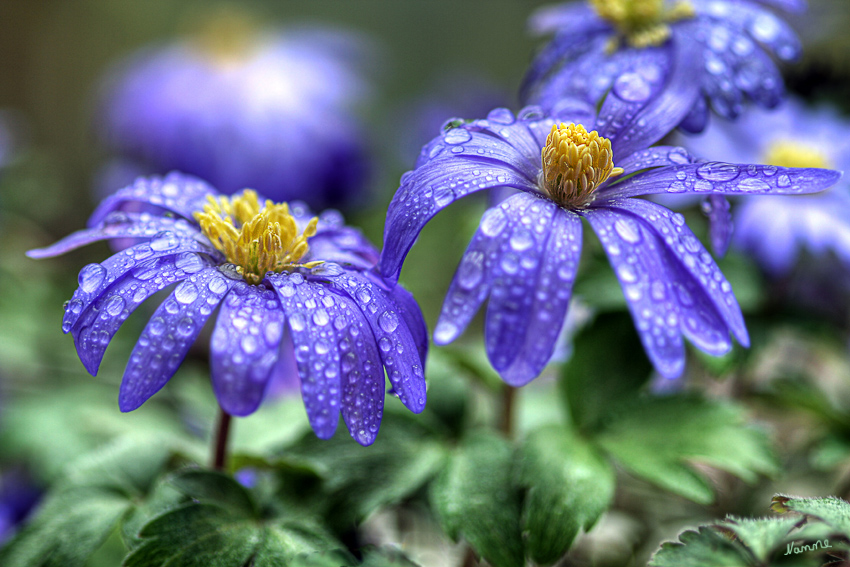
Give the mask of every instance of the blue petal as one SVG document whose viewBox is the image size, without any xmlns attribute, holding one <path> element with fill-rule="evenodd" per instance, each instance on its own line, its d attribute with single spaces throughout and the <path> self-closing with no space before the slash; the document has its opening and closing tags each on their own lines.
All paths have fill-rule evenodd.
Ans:
<svg viewBox="0 0 850 567">
<path fill-rule="evenodd" d="M 769 49 L 782 60 L 791 61 L 800 57 L 801 45 L 796 33 L 790 25 L 767 9 L 752 2 L 713 1 L 699 8 L 699 12 L 714 20 L 709 25 L 716 28 L 721 25 L 727 26 L 732 30 L 743 30 L 751 37 Z M 724 44 L 719 37 L 714 42 L 709 28 L 706 38 L 708 47 L 718 53 L 724 50 L 731 50 L 735 57 L 749 57 L 752 51 L 734 43 L 735 38 Z"/>
<path fill-rule="evenodd" d="M 170 232 L 165 232 L 148 242 L 131 247 L 113 255 L 100 264 L 89 264 L 82 269 L 78 277 L 79 287 L 66 305 L 62 326 L 63 332 L 68 333 L 87 309 L 114 283 L 126 277 L 130 274 L 140 279 L 155 279 L 160 276 L 153 261 L 163 257 L 175 256 L 188 252 L 196 252 L 210 254 L 217 254 L 213 249 L 195 240 Z"/>
<path fill-rule="evenodd" d="M 338 345 L 341 338 L 337 325 L 343 330 L 347 322 L 339 313 L 348 304 L 347 298 L 340 298 L 321 284 L 305 280 L 301 273 L 267 273 L 266 279 L 275 289 L 287 321 L 295 351 L 295 356 L 300 376 L 302 397 L 311 426 L 318 437 L 324 439 L 332 437 L 338 424 L 340 407 L 340 349 Z M 365 336 L 366 341 L 374 339 Z"/>
<path fill-rule="evenodd" d="M 385 394 L 384 390 L 385 380 L 381 357 L 373 337 L 369 323 L 360 311 L 347 297 L 349 301 L 339 315 L 344 318 L 345 327 L 338 332 L 341 337 L 339 342 L 342 391 L 342 415 L 352 437 L 362 445 L 367 446 L 374 442 L 381 423 Z"/>
<path fill-rule="evenodd" d="M 383 275 L 394 280 L 398 278 L 404 258 L 423 227 L 435 214 L 458 199 L 480 190 L 503 186 L 536 192 L 541 146 L 553 123 L 552 119 L 517 121 L 506 111 L 499 114 L 499 121 L 489 118 L 485 125 L 481 121 L 449 130 L 426 146 L 418 168 L 402 176 L 401 185 L 389 206 L 384 234 L 384 244 L 380 264 Z"/>
<path fill-rule="evenodd" d="M 125 238 L 151 238 L 162 231 L 168 231 L 187 236 L 192 236 L 199 233 L 198 227 L 183 219 L 154 216 L 148 213 L 127 213 L 120 211 L 113 211 L 104 218 L 97 226 L 77 231 L 69 235 L 50 246 L 44 248 L 28 251 L 27 256 L 37 259 L 59 255 L 96 241 L 108 239 Z"/>
<path fill-rule="evenodd" d="M 733 224 L 730 205 L 727 199 L 721 195 L 710 195 L 705 198 L 702 205 L 703 211 L 707 214 L 709 221 L 709 237 L 713 250 L 716 255 L 721 257 L 725 255 L 731 242 L 733 231 Z"/>
<path fill-rule="evenodd" d="M 699 65 L 700 53 L 695 43 L 674 32 L 673 37 L 662 48 L 671 51 L 670 60 L 671 68 L 667 69 L 662 60 L 620 75 L 615 79 L 611 91 L 602 104 L 596 124 L 599 135 L 610 139 L 615 162 L 626 158 L 635 152 L 643 149 L 656 142 L 668 133 L 688 115 L 699 95 Z"/>
<path fill-rule="evenodd" d="M 709 118 L 709 111 L 708 104 L 705 98 L 701 96 L 697 98 L 692 108 L 687 115 L 678 126 L 682 130 L 689 133 L 694 134 L 702 132 L 708 124 Z"/>
<path fill-rule="evenodd" d="M 636 175 L 621 182 L 616 182 L 599 190 L 597 199 L 609 199 L 653 194 L 678 193 L 749 195 L 760 194 L 802 194 L 818 192 L 836 183 L 841 176 L 841 172 L 826 169 L 806 168 L 785 168 L 768 165 L 753 165 L 707 162 L 654 169 Z"/>
<path fill-rule="evenodd" d="M 602 20 L 591 7 L 583 3 L 567 3 L 541 7 L 529 16 L 528 25 L 529 31 L 535 35 L 542 35 L 556 32 L 563 35 L 574 35 L 586 30 L 592 26 L 603 26 L 610 29 L 609 25 Z"/>
<path fill-rule="evenodd" d="M 629 216 L 643 219 L 663 241 L 669 253 L 676 258 L 679 272 L 688 274 L 696 280 L 732 333 L 742 345 L 749 346 L 748 335 L 741 312 L 730 285 L 706 250 L 685 224 L 682 215 L 673 212 L 657 204 L 642 199 L 629 199 L 609 204 L 611 208 Z"/>
<path fill-rule="evenodd" d="M 83 312 L 71 330 L 81 362 L 92 375 L 96 374 L 106 349 L 118 329 L 135 309 L 153 294 L 176 282 L 183 280 L 211 265 L 210 260 L 204 255 L 192 253 L 185 253 L 179 255 L 165 257 L 145 264 L 137 275 L 130 274 L 114 283 Z"/>
<path fill-rule="evenodd" d="M 361 269 L 370 269 L 377 264 L 379 257 L 379 252 L 360 231 L 347 227 L 337 229 L 318 231 L 316 235 L 309 239 L 309 248 L 308 255 L 301 261 L 321 260 L 325 262 L 332 262 L 346 265 Z"/>
<path fill-rule="evenodd" d="M 137 179 L 133 185 L 124 188 L 103 200 L 90 217 L 88 227 L 96 227 L 112 212 L 120 209 L 125 202 L 134 201 L 157 206 L 188 220 L 194 222 L 193 212 L 202 210 L 208 196 L 217 196 L 216 192 L 205 182 L 197 178 L 175 172 L 171 172 L 164 178 L 156 176 Z"/>
<path fill-rule="evenodd" d="M 413 295 L 400 285 L 396 285 L 389 292 L 392 300 L 397 306 L 406 327 L 410 330 L 416 344 L 420 359 L 420 361 L 424 367 L 427 356 L 428 348 L 428 330 L 424 318 L 418 304 Z"/>
<path fill-rule="evenodd" d="M 625 159 L 617 161 L 615 165 L 624 169 L 624 176 L 640 170 L 654 167 L 680 165 L 694 163 L 696 159 L 688 153 L 686 149 L 674 146 L 656 146 L 633 153 Z"/>
<path fill-rule="evenodd" d="M 532 247 L 522 252 L 516 264 L 511 257 L 519 242 L 523 247 L 528 229 L 523 221 L 529 216 L 515 218 L 516 224 L 498 263 L 494 263 L 493 283 L 485 323 L 485 339 L 489 359 L 504 380 L 512 386 L 522 386 L 538 376 L 551 358 L 566 315 L 581 251 L 581 220 L 573 213 L 562 209 L 549 201 L 526 196 L 530 200 L 535 200 L 525 212 L 531 214 L 535 241 Z M 535 212 L 536 204 L 547 210 Z"/>
<path fill-rule="evenodd" d="M 414 334 L 407 325 L 407 320 L 399 315 L 402 309 L 393 301 L 392 297 L 385 287 L 376 283 L 369 277 L 357 272 L 349 272 L 327 280 L 327 285 L 351 298 L 368 322 L 378 346 L 382 362 L 394 391 L 405 406 L 414 413 L 420 413 L 425 407 L 426 390 L 424 376 L 424 368 L 420 359 L 419 348 Z"/>
<path fill-rule="evenodd" d="M 607 208 L 590 208 L 582 212 L 600 239 L 623 289 L 625 298 L 641 340 L 651 362 L 660 375 L 669 378 L 676 378 L 682 373 L 685 363 L 685 352 L 680 330 L 679 307 L 673 295 L 664 260 L 665 251 L 659 241 L 644 225 L 625 215 Z"/>
<path fill-rule="evenodd" d="M 211 339 L 211 378 L 216 397 L 222 409 L 231 415 L 245 416 L 254 412 L 261 403 L 272 370 L 278 359 L 284 326 L 284 314 L 276 295 L 273 291 L 264 287 L 237 282 L 222 304 Z"/>
<path fill-rule="evenodd" d="M 132 352 L 122 380 L 119 395 L 119 408 L 124 412 L 136 409 L 165 385 L 177 369 L 214 309 L 236 282 L 224 276 L 216 269 L 206 269 L 183 281 L 155 312 L 143 331 Z"/>
</svg>

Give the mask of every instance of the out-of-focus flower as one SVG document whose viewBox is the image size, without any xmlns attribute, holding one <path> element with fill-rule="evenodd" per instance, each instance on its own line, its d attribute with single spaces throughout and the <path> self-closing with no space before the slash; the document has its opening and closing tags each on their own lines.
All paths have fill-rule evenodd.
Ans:
<svg viewBox="0 0 850 567">
<path fill-rule="evenodd" d="M 721 163 L 698 163 L 682 148 L 666 146 L 649 147 L 678 123 L 682 115 L 670 113 L 664 97 L 638 102 L 626 84 L 620 84 L 604 101 L 597 117 L 592 106 L 578 101 L 551 117 L 535 107 L 525 108 L 516 116 L 506 109 L 495 109 L 485 119 L 457 125 L 425 145 L 414 170 L 402 176 L 401 185 L 389 207 L 380 266 L 386 278 L 397 278 L 406 255 L 424 226 L 435 214 L 458 199 L 484 189 L 507 186 L 521 191 L 487 212 L 462 259 L 447 294 L 433 337 L 437 344 L 448 344 L 462 333 L 486 297 L 490 296 L 485 323 L 486 350 L 493 366 L 507 383 L 521 386 L 539 375 L 551 356 L 566 313 L 581 252 L 582 218 L 587 220 L 600 239 L 619 280 L 645 350 L 659 374 L 665 377 L 680 376 L 685 362 L 684 337 L 705 352 L 720 356 L 731 348 L 730 333 L 747 346 L 748 335 L 731 286 L 680 215 L 635 196 L 661 193 L 732 194 L 765 193 L 788 194 L 814 192 L 833 184 L 841 175 L 835 171 Z M 689 74 L 691 68 L 683 61 L 675 72 Z M 634 88 L 643 89 L 639 79 Z"/>
<path fill-rule="evenodd" d="M 700 136 L 680 136 L 677 140 L 698 155 L 721 159 L 736 159 L 747 162 L 789 167 L 818 167 L 850 170 L 850 123 L 830 107 L 809 108 L 796 99 L 790 99 L 776 111 L 751 110 L 736 123 L 714 123 Z M 846 181 L 823 193 L 789 198 L 778 197 L 742 198 L 735 203 L 733 244 L 751 255 L 765 271 L 774 276 L 783 276 L 789 273 L 803 250 L 817 257 L 832 251 L 846 266 L 850 267 L 850 195 Z"/>
<path fill-rule="evenodd" d="M 403 288 L 386 283 L 373 269 L 378 252 L 359 232 L 344 225 L 340 213 L 330 210 L 314 218 L 303 204 L 275 204 L 248 190 L 229 199 L 196 178 L 174 173 L 164 178 L 142 178 L 103 201 L 90 218 L 89 226 L 46 248 L 29 252 L 31 258 L 51 257 L 96 240 L 119 238 L 143 239 L 140 243 L 81 270 L 78 289 L 66 306 L 62 328 L 73 335 L 80 359 L 89 372 L 96 373 L 109 342 L 130 313 L 151 295 L 171 285 L 179 283 L 154 313 L 132 351 L 120 388 L 119 405 L 123 412 L 136 409 L 169 381 L 212 312 L 220 306 L 211 339 L 211 380 L 219 403 L 225 412 L 242 417 L 256 411 L 278 366 L 289 366 L 283 324 L 287 324 L 294 348 L 303 399 L 311 425 L 318 436 L 326 439 L 335 432 L 340 410 L 352 436 L 362 445 L 373 443 L 380 424 L 384 400 L 384 369 L 397 396 L 412 412 L 421 412 L 425 403 L 424 360 L 427 347 L 427 331 L 416 301 Z M 159 214 L 126 212 L 124 205 L 131 201 L 158 208 Z"/>
<path fill-rule="evenodd" d="M 353 113 L 370 89 L 362 73 L 370 48 L 360 36 L 333 28 L 294 28 L 259 34 L 235 14 L 214 19 L 199 37 L 139 52 L 111 74 L 102 94 L 103 106 L 99 130 L 107 144 L 122 156 L 139 161 L 142 169 L 155 174 L 178 170 L 201 177 L 228 195 L 250 186 L 276 201 L 303 200 L 315 208 L 352 205 L 363 198 L 370 167 L 370 156 L 360 124 Z"/>
<path fill-rule="evenodd" d="M 805 0 L 589 0 L 542 8 L 531 17 L 530 26 L 535 34 L 554 34 L 553 39 L 535 58 L 525 78 L 521 95 L 524 102 L 551 108 L 562 98 L 574 96 L 595 104 L 612 86 L 616 78 L 626 71 L 637 73 L 650 85 L 663 82 L 670 72 L 676 51 L 687 45 L 700 51 L 700 58 L 695 64 L 695 75 L 688 79 L 699 83 L 701 93 L 679 126 L 691 132 L 700 132 L 707 123 L 709 106 L 722 117 L 732 119 L 741 113 L 746 97 L 763 107 L 774 108 L 783 98 L 784 86 L 781 75 L 765 49 L 785 61 L 795 60 L 800 55 L 800 43 L 792 29 L 781 19 L 763 6 L 768 5 L 792 12 L 805 10 Z"/>
<path fill-rule="evenodd" d="M 22 468 L 12 468 L 0 474 L 0 544 L 12 537 L 21 524 L 25 520 L 41 498 L 42 492 L 36 485 L 31 477 Z"/>
</svg>

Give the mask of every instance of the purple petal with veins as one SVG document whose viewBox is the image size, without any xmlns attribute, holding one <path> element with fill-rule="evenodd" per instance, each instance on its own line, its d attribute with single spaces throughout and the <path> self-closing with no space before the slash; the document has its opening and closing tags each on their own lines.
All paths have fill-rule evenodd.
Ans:
<svg viewBox="0 0 850 567">
<path fill-rule="evenodd" d="M 100 224 L 113 211 L 119 210 L 124 203 L 132 201 L 154 205 L 188 220 L 194 222 L 193 212 L 202 211 L 208 196 L 217 196 L 216 192 L 205 182 L 200 179 L 175 172 L 172 172 L 163 178 L 155 176 L 137 179 L 134 184 L 119 190 L 112 195 L 103 200 L 90 217 L 88 226 L 93 228 Z"/>
<path fill-rule="evenodd" d="M 412 332 L 407 326 L 405 318 L 400 316 L 400 310 L 388 292 L 365 275 L 355 272 L 349 272 L 329 280 L 327 285 L 351 298 L 363 314 L 368 322 L 378 346 L 382 362 L 394 391 L 404 405 L 414 413 L 420 413 L 425 407 L 426 390 L 424 376 L 424 367 L 420 359 L 419 348 Z"/>
<path fill-rule="evenodd" d="M 100 240 L 122 238 L 151 238 L 163 231 L 168 231 L 188 237 L 200 234 L 197 226 L 184 219 L 154 216 L 149 213 L 127 213 L 120 211 L 114 211 L 103 219 L 101 223 L 94 227 L 77 231 L 47 247 L 28 251 L 27 256 L 36 259 L 57 256 L 80 247 Z"/>
<path fill-rule="evenodd" d="M 133 311 L 144 301 L 157 292 L 172 284 L 192 276 L 202 270 L 211 267 L 212 263 L 206 256 L 189 252 L 173 256 L 164 257 L 154 261 L 140 272 L 141 278 L 131 274 L 115 282 L 84 311 L 71 330 L 81 362 L 92 375 L 96 375 L 106 349 L 116 332 Z"/>
<path fill-rule="evenodd" d="M 685 366 L 685 350 L 679 327 L 679 315 L 677 302 L 673 299 L 664 262 L 663 244 L 641 223 L 625 215 L 607 208 L 590 208 L 583 213 L 599 238 L 621 285 L 630 311 L 643 346 L 653 365 L 660 375 L 671 379 L 680 376 Z"/>
<path fill-rule="evenodd" d="M 709 219 L 709 238 L 711 243 L 712 249 L 716 255 L 721 257 L 725 255 L 730 245 L 733 233 L 733 224 L 730 204 L 726 198 L 722 195 L 709 195 L 703 200 L 702 209 Z"/>
<path fill-rule="evenodd" d="M 749 339 L 741 312 L 730 285 L 710 255 L 686 225 L 681 214 L 675 213 L 657 204 L 645 200 L 629 199 L 609 205 L 626 219 L 630 217 L 642 219 L 652 226 L 666 245 L 666 249 L 677 259 L 680 267 L 695 279 L 721 315 L 732 333 L 743 346 L 749 346 Z"/>
<path fill-rule="evenodd" d="M 680 147 L 670 146 L 657 146 L 636 152 L 624 159 L 617 161 L 614 165 L 624 169 L 623 175 L 627 175 L 643 169 L 665 166 L 689 164 L 696 161 L 694 157 L 690 155 L 686 149 Z M 616 181 L 616 177 L 611 181 Z"/>
<path fill-rule="evenodd" d="M 153 261 L 163 257 L 174 256 L 188 252 L 213 253 L 213 249 L 195 240 L 174 233 L 166 232 L 146 243 L 140 244 L 124 250 L 108 258 L 102 263 L 89 264 L 80 271 L 78 278 L 79 286 L 66 306 L 62 326 L 62 331 L 68 334 L 83 313 L 114 283 L 130 274 L 139 279 L 155 279 L 160 276 Z"/>
<path fill-rule="evenodd" d="M 222 304 L 210 342 L 211 378 L 217 400 L 224 411 L 234 416 L 245 416 L 254 412 L 262 401 L 271 372 L 278 360 L 281 340 L 284 328 L 284 313 L 274 291 L 261 286 L 249 285 L 243 282 L 236 282 Z"/>
<path fill-rule="evenodd" d="M 527 252 L 520 258 L 520 270 L 507 278 L 498 274 L 506 266 L 499 262 L 488 307 L 485 331 L 489 356 L 492 364 L 509 385 L 522 386 L 538 376 L 552 357 L 560 331 L 563 326 L 581 253 L 581 222 L 578 216 L 544 200 L 546 207 L 551 208 L 551 219 L 542 231 L 538 228 L 545 216 L 537 216 L 534 227 L 539 237 L 537 267 L 532 267 Z M 496 360 L 503 357 L 502 353 L 514 353 L 513 361 L 504 356 L 504 364 L 497 366 Z M 526 280 L 522 275 L 524 263 L 531 267 Z M 514 248 L 515 241 L 509 238 L 509 247 Z M 502 320 L 496 325 L 492 325 L 494 317 Z"/>
<path fill-rule="evenodd" d="M 165 385 L 182 362 L 210 315 L 236 282 L 226 277 L 217 269 L 206 269 L 183 281 L 159 307 L 148 322 L 132 352 L 122 380 L 119 395 L 119 408 L 125 412 L 135 410 Z"/>
<path fill-rule="evenodd" d="M 607 186 L 597 191 L 597 199 L 615 199 L 652 194 L 677 193 L 744 195 L 767 194 L 804 194 L 818 192 L 836 183 L 841 176 L 840 172 L 826 169 L 808 168 L 786 168 L 767 165 L 744 165 L 716 162 L 706 162 L 655 169 L 640 173 L 624 181 Z"/>
</svg>

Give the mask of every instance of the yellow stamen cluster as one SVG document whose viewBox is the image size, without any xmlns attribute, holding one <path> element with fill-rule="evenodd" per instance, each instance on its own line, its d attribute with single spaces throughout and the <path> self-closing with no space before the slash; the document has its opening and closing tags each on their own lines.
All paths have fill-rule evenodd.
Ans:
<svg viewBox="0 0 850 567">
<path fill-rule="evenodd" d="M 695 14 L 693 6 L 685 0 L 681 0 L 667 10 L 664 5 L 665 0 L 589 0 L 592 6 L 600 17 L 608 21 L 616 27 L 620 35 L 632 47 L 641 48 L 660 45 L 668 39 L 671 33 L 668 23 L 677 20 L 692 18 Z M 619 41 L 615 39 L 609 47 L 610 51 L 616 50 Z"/>
<path fill-rule="evenodd" d="M 579 208 L 591 202 L 594 197 L 593 192 L 602 183 L 610 177 L 620 175 L 625 171 L 621 168 L 614 166 L 610 140 L 601 136 L 595 131 L 587 132 L 583 125 L 562 123 L 553 125 L 541 153 L 542 165 L 542 185 L 555 202 L 570 208 Z"/>
<path fill-rule="evenodd" d="M 323 262 L 317 261 L 299 264 L 299 260 L 308 252 L 307 239 L 316 234 L 317 218 L 312 218 L 300 236 L 295 219 L 290 213 L 287 203 L 276 204 L 267 199 L 261 208 L 256 191 L 245 189 L 242 194 L 231 197 L 220 196 L 217 200 L 210 195 L 203 212 L 196 212 L 194 216 L 199 223 L 203 233 L 217 249 L 225 255 L 227 261 L 237 266 L 239 272 L 248 283 L 258 285 L 268 271 L 279 272 L 300 267 L 311 268 Z"/>
<path fill-rule="evenodd" d="M 827 156 L 817 149 L 795 141 L 789 140 L 777 140 L 769 145 L 764 155 L 764 163 L 781 167 L 816 168 L 831 168 L 831 164 Z"/>
</svg>

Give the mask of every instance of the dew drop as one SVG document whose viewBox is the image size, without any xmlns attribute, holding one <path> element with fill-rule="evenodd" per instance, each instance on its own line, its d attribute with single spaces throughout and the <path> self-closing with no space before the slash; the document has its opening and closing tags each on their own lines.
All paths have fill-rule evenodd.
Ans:
<svg viewBox="0 0 850 567">
<path fill-rule="evenodd" d="M 394 332 L 398 326 L 398 318 L 396 314 L 392 311 L 386 311 L 380 315 L 378 321 L 379 325 L 385 332 L 390 333 Z"/>
<path fill-rule="evenodd" d="M 289 317 L 289 325 L 293 331 L 298 332 L 304 330 L 306 323 L 303 314 L 297 312 L 293 314 Z"/>
<path fill-rule="evenodd" d="M 710 162 L 699 166 L 696 172 L 698 176 L 706 180 L 718 182 L 727 181 L 734 179 L 739 175 L 739 168 L 732 164 L 717 162 Z"/>
<path fill-rule="evenodd" d="M 186 305 L 190 304 L 196 300 L 198 296 L 198 289 L 196 285 L 190 281 L 184 281 L 181 285 L 177 287 L 174 293 L 175 299 L 179 302 Z"/>
<path fill-rule="evenodd" d="M 626 241 L 634 244 L 640 242 L 642 238 L 639 228 L 633 220 L 623 217 L 619 217 L 614 224 L 614 229 L 621 238 Z"/>
<path fill-rule="evenodd" d="M 149 244 L 152 250 L 157 251 L 165 251 L 177 248 L 179 241 L 174 233 L 166 231 L 158 234 L 151 240 Z"/>
<path fill-rule="evenodd" d="M 445 134 L 443 138 L 446 143 L 451 145 L 455 145 L 460 144 L 467 142 L 471 139 L 471 133 L 467 130 L 463 128 L 454 128 Z"/>
<path fill-rule="evenodd" d="M 327 311 L 323 309 L 319 309 L 313 313 L 312 319 L 315 324 L 319 326 L 324 326 L 328 324 L 330 320 Z"/>
<path fill-rule="evenodd" d="M 78 282 L 81 290 L 87 293 L 91 293 L 98 289 L 103 282 L 107 273 L 105 268 L 102 265 L 95 263 L 85 266 L 80 272 L 78 278 Z"/>
</svg>

